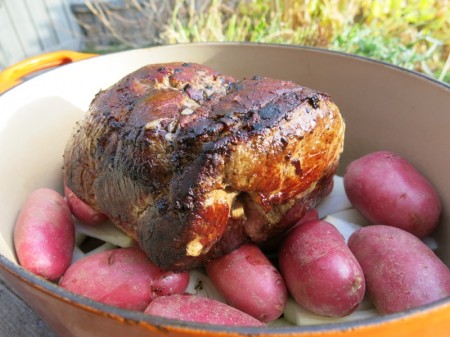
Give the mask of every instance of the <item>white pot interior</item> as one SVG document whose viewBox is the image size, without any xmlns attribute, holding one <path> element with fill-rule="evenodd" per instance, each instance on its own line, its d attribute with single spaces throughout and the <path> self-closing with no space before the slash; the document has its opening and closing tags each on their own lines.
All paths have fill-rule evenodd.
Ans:
<svg viewBox="0 0 450 337">
<path fill-rule="evenodd" d="M 0 253 L 16 262 L 13 244 L 13 227 L 24 200 L 31 191 L 39 187 L 49 187 L 62 191 L 62 156 L 66 141 L 77 120 L 81 118 L 95 94 L 101 89 L 109 86 L 128 73 L 146 64 L 178 61 L 203 63 L 226 73 L 239 77 L 259 75 L 291 80 L 303 85 L 329 93 L 339 106 L 347 124 L 346 141 L 339 174 L 349 161 L 368 152 L 381 149 L 394 151 L 407 158 L 432 181 L 441 196 L 443 204 L 442 220 L 436 235 L 439 247 L 437 253 L 450 266 L 450 222 L 448 216 L 450 205 L 450 150 L 448 133 L 450 124 L 450 89 L 446 86 L 409 72 L 383 64 L 341 54 L 306 48 L 233 44 L 193 44 L 135 50 L 97 57 L 61 67 L 38 76 L 0 96 L 0 152 L 3 158 L 0 162 L 0 212 L 2 216 L 0 230 Z"/>
</svg>

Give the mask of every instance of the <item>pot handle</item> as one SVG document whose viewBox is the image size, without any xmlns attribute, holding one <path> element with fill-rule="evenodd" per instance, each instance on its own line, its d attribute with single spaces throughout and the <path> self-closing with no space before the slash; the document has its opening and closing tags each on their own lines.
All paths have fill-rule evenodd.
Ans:
<svg viewBox="0 0 450 337">
<path fill-rule="evenodd" d="M 92 57 L 97 56 L 97 54 L 92 54 L 79 52 L 68 50 L 61 50 L 42 54 L 32 57 L 26 59 L 10 66 L 0 72 L 0 94 L 9 89 L 22 82 L 22 79 L 26 76 L 44 69 L 50 68 Z"/>
</svg>

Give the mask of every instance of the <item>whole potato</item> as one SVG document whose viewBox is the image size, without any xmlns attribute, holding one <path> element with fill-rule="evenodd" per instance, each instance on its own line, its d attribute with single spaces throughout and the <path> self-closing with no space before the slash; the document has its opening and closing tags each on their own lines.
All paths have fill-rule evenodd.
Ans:
<svg viewBox="0 0 450 337">
<path fill-rule="evenodd" d="M 280 249 L 279 256 L 280 269 L 290 293 L 297 303 L 316 314 L 333 317 L 339 317 L 347 315 L 354 311 L 362 300 L 365 292 L 365 283 L 362 269 L 346 244 L 343 237 L 334 226 L 322 220 L 308 221 L 290 232 Z"/>
<path fill-rule="evenodd" d="M 86 256 L 70 266 L 60 281 L 60 286 L 70 291 L 87 297 L 100 302 L 126 309 L 143 311 L 154 297 L 184 292 L 189 282 L 189 272 L 177 273 L 162 270 L 150 261 L 142 250 L 137 247 L 117 248 Z"/>
<path fill-rule="evenodd" d="M 174 294 L 176 295 L 158 297 L 153 300 L 144 311 L 146 314 L 185 321 L 230 326 L 246 326 L 261 327 L 266 325 L 253 317 L 226 304 L 209 298 L 186 294 Z"/>
<path fill-rule="evenodd" d="M 354 207 L 373 224 L 382 224 L 401 228 L 419 237 L 423 237 L 430 234 L 438 224 L 441 211 L 441 201 L 436 191 L 429 181 L 402 157 L 387 151 L 379 151 L 364 156 L 350 163 L 346 169 L 344 176 L 344 186 L 348 197 Z"/>
<path fill-rule="evenodd" d="M 42 188 L 30 193 L 21 210 L 14 229 L 14 242 L 15 248 L 20 265 L 37 275 L 41 276 L 49 280 L 54 281 L 58 280 L 70 265 L 74 248 L 75 235 L 74 225 L 70 211 L 62 195 L 52 189 Z"/>
<path fill-rule="evenodd" d="M 71 189 L 65 185 L 64 190 L 67 203 L 73 215 L 77 218 L 85 223 L 90 225 L 94 225 L 102 223 L 109 219 L 105 214 L 104 214 L 92 208 L 92 207 L 85 203 L 75 195 Z"/>
<path fill-rule="evenodd" d="M 212 282 L 230 305 L 264 322 L 270 322 L 280 317 L 283 311 L 287 296 L 287 290 L 283 278 L 277 270 L 263 253 L 257 245 L 253 244 L 245 244 L 228 254 L 217 259 L 211 260 L 206 266 L 207 273 Z"/>
<path fill-rule="evenodd" d="M 395 313 L 436 301 L 450 295 L 450 272 L 446 265 L 419 239 L 413 235 L 401 229 L 383 225 L 375 225 L 362 228 L 351 235 L 348 243 L 351 250 L 359 262 L 364 272 L 368 291 L 378 311 L 384 314 Z"/>
</svg>

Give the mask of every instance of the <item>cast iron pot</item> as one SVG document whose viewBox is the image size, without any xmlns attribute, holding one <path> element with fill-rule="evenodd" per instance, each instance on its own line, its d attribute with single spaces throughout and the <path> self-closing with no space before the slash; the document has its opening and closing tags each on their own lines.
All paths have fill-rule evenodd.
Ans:
<svg viewBox="0 0 450 337">
<path fill-rule="evenodd" d="M 208 43 L 165 46 L 123 52 L 95 57 L 65 65 L 39 75 L 9 90 L 0 96 L 0 152 L 2 156 L 0 163 L 0 272 L 3 278 L 42 318 L 60 336 L 94 337 L 189 336 L 272 336 L 319 336 L 323 337 L 340 336 L 350 337 L 363 336 L 448 336 L 450 329 L 450 298 L 408 311 L 354 322 L 305 327 L 283 328 L 230 328 L 178 322 L 110 307 L 67 292 L 55 285 L 31 274 L 18 265 L 13 246 L 13 227 L 19 211 L 29 192 L 40 187 L 50 187 L 62 192 L 62 154 L 68 136 L 98 90 L 107 87 L 138 67 L 151 63 L 178 61 L 202 63 L 239 78 L 260 75 L 289 80 L 330 94 L 340 108 L 347 125 L 345 147 L 338 174 L 342 174 L 345 166 L 352 160 L 371 151 L 389 150 L 408 158 L 436 187 L 442 199 L 443 211 L 441 222 L 435 235 L 438 245 L 437 254 L 450 265 L 450 124 L 450 86 L 413 72 L 367 59 L 325 50 L 293 46 L 229 43 Z M 61 59 L 59 63 L 68 63 L 80 55 Z"/>
</svg>

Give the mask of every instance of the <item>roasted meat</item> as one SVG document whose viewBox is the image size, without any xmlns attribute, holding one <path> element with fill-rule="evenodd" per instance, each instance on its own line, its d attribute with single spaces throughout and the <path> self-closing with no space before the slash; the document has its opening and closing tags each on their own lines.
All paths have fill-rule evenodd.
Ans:
<svg viewBox="0 0 450 337">
<path fill-rule="evenodd" d="M 291 82 L 255 76 L 250 79 L 237 80 L 201 65 L 190 63 L 171 63 L 146 66 L 130 74 L 111 87 L 98 93 L 91 104 L 89 111 L 69 139 L 64 156 L 65 182 L 77 196 L 96 209 L 106 214 L 114 224 L 136 239 L 151 260 L 164 269 L 183 270 L 199 266 L 209 259 L 218 257 L 229 252 L 245 242 L 262 243 L 288 229 L 330 191 L 333 178 L 343 147 L 345 125 L 337 107 L 329 96 Z"/>
</svg>

